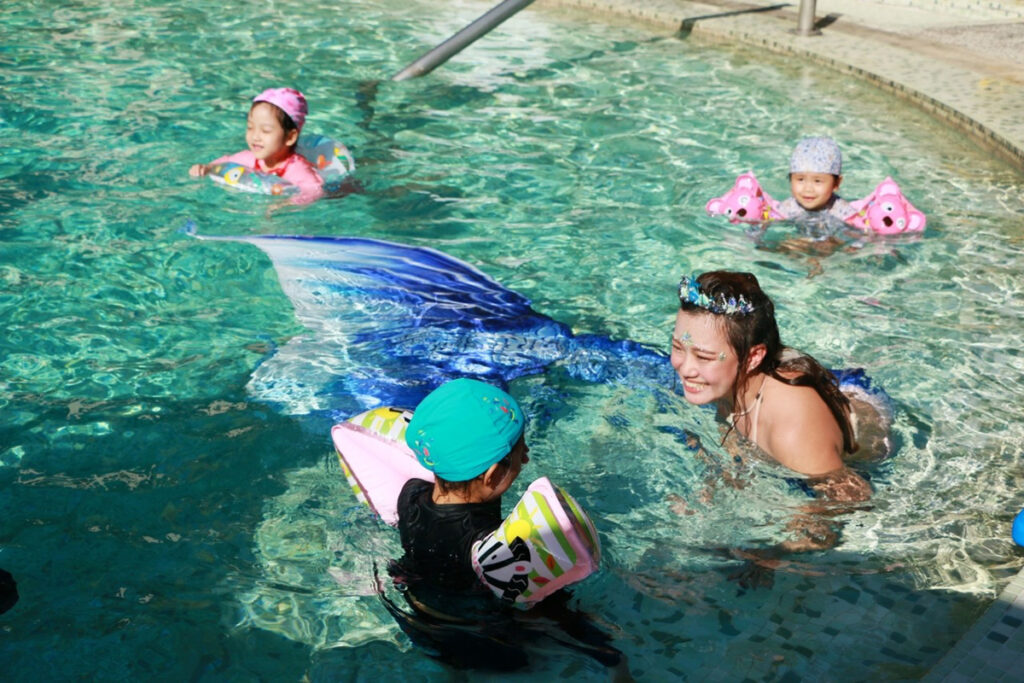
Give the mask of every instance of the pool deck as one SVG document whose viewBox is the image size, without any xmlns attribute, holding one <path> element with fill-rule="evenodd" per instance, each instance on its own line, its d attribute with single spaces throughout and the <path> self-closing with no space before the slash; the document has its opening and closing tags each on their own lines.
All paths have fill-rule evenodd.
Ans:
<svg viewBox="0 0 1024 683">
<path fill-rule="evenodd" d="M 773 51 L 806 59 L 867 80 L 904 97 L 971 136 L 977 142 L 998 153 L 1019 168 L 1024 169 L 1024 42 L 1024 0 L 997 1 L 981 0 L 817 0 L 816 22 L 821 35 L 805 36 L 797 35 L 799 0 L 789 2 L 718 0 L 542 0 L 542 4 L 568 6 L 630 19 L 690 35 L 762 46 Z"/>
<path fill-rule="evenodd" d="M 784 2 L 713 0 L 690 2 L 679 0 L 543 0 L 543 4 L 570 6 L 647 23 L 687 36 L 742 42 L 828 66 L 840 72 L 863 78 L 920 106 L 1024 171 L 1024 1 L 950 0 L 819 0 L 816 4 L 816 22 L 820 35 L 797 35 L 799 0 Z M 977 622 L 923 679 L 929 683 L 1024 681 L 1024 571 L 1020 571 Z"/>
</svg>

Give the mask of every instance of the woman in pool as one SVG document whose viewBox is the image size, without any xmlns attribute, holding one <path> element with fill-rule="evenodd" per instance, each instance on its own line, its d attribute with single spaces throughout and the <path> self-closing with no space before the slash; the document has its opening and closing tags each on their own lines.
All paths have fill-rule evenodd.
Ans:
<svg viewBox="0 0 1024 683">
<path fill-rule="evenodd" d="M 683 276 L 679 290 L 680 305 L 672 338 L 671 362 L 682 382 L 685 398 L 696 405 L 716 404 L 719 417 L 773 460 L 808 477 L 808 485 L 825 498 L 839 502 L 862 502 L 872 495 L 868 483 L 844 464 L 844 459 L 859 451 L 850 402 L 840 391 L 832 374 L 813 358 L 782 346 L 772 303 L 751 273 L 715 271 L 692 277 Z"/>
</svg>

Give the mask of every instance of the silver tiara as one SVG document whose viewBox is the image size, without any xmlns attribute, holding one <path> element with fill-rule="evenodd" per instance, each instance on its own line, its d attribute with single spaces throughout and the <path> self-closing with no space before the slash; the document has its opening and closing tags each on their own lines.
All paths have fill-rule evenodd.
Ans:
<svg viewBox="0 0 1024 683">
<path fill-rule="evenodd" d="M 738 297 L 728 297 L 721 295 L 710 297 L 701 289 L 696 276 L 688 276 L 684 275 L 681 279 L 679 286 L 679 297 L 681 302 L 687 302 L 716 314 L 723 314 L 727 315 L 740 314 L 745 315 L 754 312 L 754 305 L 742 295 Z"/>
</svg>

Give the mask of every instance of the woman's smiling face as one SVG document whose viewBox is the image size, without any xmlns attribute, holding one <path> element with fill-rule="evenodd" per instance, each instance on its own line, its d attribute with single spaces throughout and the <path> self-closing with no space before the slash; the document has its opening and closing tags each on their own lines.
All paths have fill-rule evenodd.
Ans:
<svg viewBox="0 0 1024 683">
<path fill-rule="evenodd" d="M 685 399 L 694 404 L 707 404 L 723 399 L 731 401 L 733 388 L 737 378 L 739 363 L 736 355 L 727 338 L 718 316 L 701 312 L 688 312 L 680 310 L 677 315 L 676 322 L 672 337 L 671 363 L 682 381 Z"/>
</svg>

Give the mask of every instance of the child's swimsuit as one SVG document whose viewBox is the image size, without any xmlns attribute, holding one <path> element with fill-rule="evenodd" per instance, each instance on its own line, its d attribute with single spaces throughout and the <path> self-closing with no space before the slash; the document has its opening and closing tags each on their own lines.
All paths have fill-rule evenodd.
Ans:
<svg viewBox="0 0 1024 683">
<path fill-rule="evenodd" d="M 433 483 L 413 478 L 404 485 L 398 500 L 398 526 L 405 556 L 388 567 L 413 613 L 398 609 L 385 595 L 379 594 L 383 603 L 405 633 L 416 643 L 431 650 L 435 656 L 460 668 L 478 668 L 509 671 L 528 665 L 526 642 L 538 639 L 553 640 L 590 656 L 607 666 L 617 666 L 622 653 L 610 645 L 610 637 L 595 626 L 584 614 L 568 608 L 569 593 L 559 590 L 530 611 L 544 616 L 537 619 L 519 619 L 519 611 L 499 602 L 475 575 L 470 562 L 473 543 L 494 531 L 502 523 L 500 499 L 484 503 L 458 504 L 436 504 L 432 500 Z"/>
<path fill-rule="evenodd" d="M 400 494 L 397 507 L 399 519 L 398 524 L 402 546 L 406 554 L 398 563 L 404 570 L 443 590 L 478 592 L 486 590 L 472 568 L 471 555 L 473 543 L 494 531 L 502 523 L 500 499 L 484 503 L 452 504 L 437 504 L 432 501 L 433 484 L 420 479 L 413 479 L 406 483 Z"/>
<path fill-rule="evenodd" d="M 834 193 L 828 203 L 819 210 L 810 211 L 801 206 L 794 197 L 787 198 L 778 205 L 777 209 L 782 220 L 791 220 L 800 228 L 802 235 L 816 239 L 822 239 L 842 233 L 848 227 L 845 221 L 856 212 L 854 207 Z"/>
<path fill-rule="evenodd" d="M 268 169 L 250 150 L 244 150 L 234 154 L 221 157 L 209 163 L 214 164 L 227 162 L 236 163 L 263 174 L 274 174 L 299 188 L 299 193 L 292 201 L 297 204 L 304 204 L 314 201 L 323 195 L 323 180 L 309 161 L 300 155 L 294 153 L 285 159 L 283 163 L 273 170 Z"/>
</svg>

